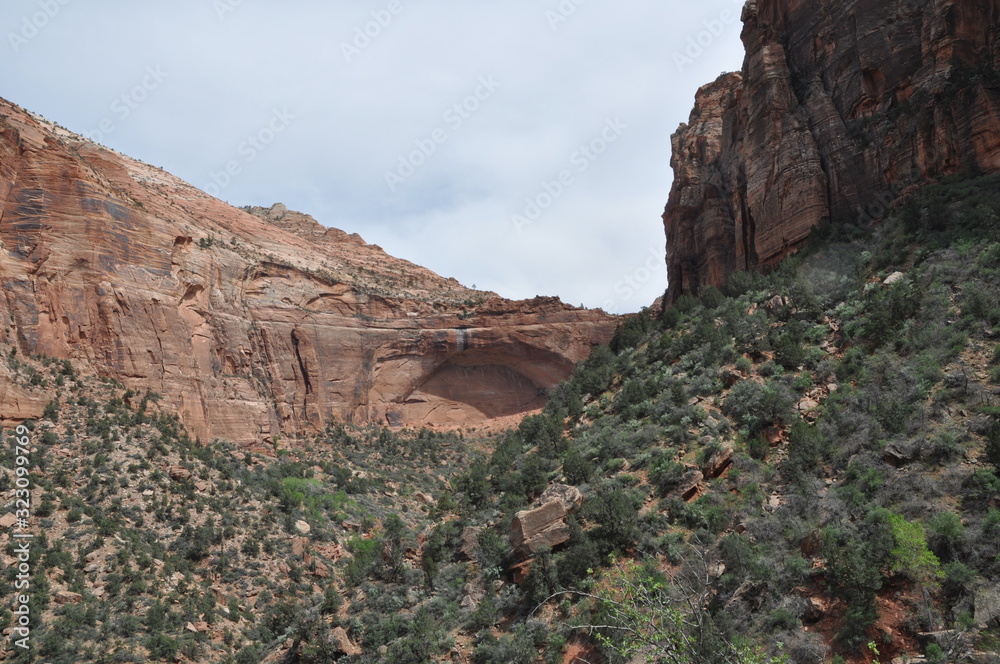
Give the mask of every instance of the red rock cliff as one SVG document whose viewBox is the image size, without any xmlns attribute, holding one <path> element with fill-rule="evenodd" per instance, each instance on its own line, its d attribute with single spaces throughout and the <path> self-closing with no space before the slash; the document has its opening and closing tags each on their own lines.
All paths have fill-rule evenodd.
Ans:
<svg viewBox="0 0 1000 664">
<path fill-rule="evenodd" d="M 546 390 L 569 375 L 574 363 L 586 357 L 592 345 L 608 341 L 617 321 L 603 313 L 572 308 L 552 298 L 513 303 L 490 293 L 472 291 L 416 265 L 388 256 L 378 247 L 278 205 L 268 209 L 234 209 L 164 172 L 93 144 L 0 100 L 0 338 L 28 353 L 68 358 L 140 390 L 151 389 L 201 437 L 253 442 L 265 436 L 314 431 L 331 420 L 401 425 L 470 424 L 542 406 Z"/>
<path fill-rule="evenodd" d="M 745 5 L 743 38 L 747 54 L 741 74 L 726 75 L 699 91 L 692 117 L 673 136 L 674 183 L 665 215 L 670 301 L 708 285 L 722 285 L 734 270 L 767 269 L 798 248 L 813 227 L 822 222 L 865 218 L 898 196 L 909 186 L 965 170 L 1000 171 L 1000 0 L 752 0 Z"/>
</svg>

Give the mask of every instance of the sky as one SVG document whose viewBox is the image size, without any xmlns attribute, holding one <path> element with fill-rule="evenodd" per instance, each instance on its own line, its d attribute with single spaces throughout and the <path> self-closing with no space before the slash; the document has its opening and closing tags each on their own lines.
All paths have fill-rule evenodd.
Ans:
<svg viewBox="0 0 1000 664">
<path fill-rule="evenodd" d="M 0 12 L 0 96 L 109 147 L 166 170 L 234 205 L 286 205 L 450 278 L 515 299 L 557 294 L 566 302 L 625 314 L 651 304 L 666 288 L 662 215 L 672 182 L 670 136 L 689 116 L 697 88 L 742 65 L 740 0 L 505 0 L 501 3 L 448 0 L 170 0 L 4 0 Z"/>
</svg>

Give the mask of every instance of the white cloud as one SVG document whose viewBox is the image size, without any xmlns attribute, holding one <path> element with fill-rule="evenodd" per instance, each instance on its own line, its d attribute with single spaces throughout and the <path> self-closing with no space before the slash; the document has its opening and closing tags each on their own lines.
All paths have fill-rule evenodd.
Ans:
<svg viewBox="0 0 1000 664">
<path fill-rule="evenodd" d="M 660 218 L 671 183 L 669 136 L 689 114 L 696 88 L 742 63 L 738 22 L 725 25 L 699 56 L 680 70 L 674 57 L 725 11 L 739 12 L 739 1 L 717 0 L 694 3 L 671 0 L 576 0 L 576 11 L 553 32 L 545 11 L 559 11 L 560 0 L 507 0 L 503 3 L 398 0 L 400 9 L 385 23 L 389 0 L 339 3 L 312 1 L 220 0 L 233 8 L 220 19 L 215 0 L 182 0 L 154 4 L 123 1 L 9 0 L 0 11 L 0 23 L 16 34 L 44 2 L 63 2 L 60 11 L 25 44 L 0 50 L 0 66 L 6 75 L 0 95 L 84 134 L 112 116 L 116 127 L 102 142 L 125 153 L 163 167 L 201 187 L 237 153 L 242 142 L 266 126 L 276 109 L 287 109 L 297 117 L 219 195 L 235 204 L 269 204 L 279 200 L 442 274 L 515 298 L 553 294 L 571 303 L 633 311 L 651 302 L 665 287 L 665 269 L 647 276 L 651 252 L 663 253 L 664 238 Z M 616 117 L 630 127 L 526 231 L 518 233 L 510 218 L 551 179 L 570 166 L 572 154 Z M 386 185 L 385 174 L 438 128 L 447 138 L 394 193 Z M 142 82 L 148 67 L 160 67 L 169 74 L 125 119 L 115 115 L 111 104 Z M 475 93 L 483 76 L 502 84 L 456 125 L 445 113 Z M 348 64 L 342 46 L 379 18 L 369 43 Z"/>
</svg>

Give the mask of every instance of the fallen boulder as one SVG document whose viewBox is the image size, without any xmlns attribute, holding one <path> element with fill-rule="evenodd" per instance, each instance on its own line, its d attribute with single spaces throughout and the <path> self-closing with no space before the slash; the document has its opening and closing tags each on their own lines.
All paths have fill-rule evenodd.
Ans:
<svg viewBox="0 0 1000 664">
<path fill-rule="evenodd" d="M 512 525 L 511 544 L 522 558 L 532 557 L 543 547 L 553 548 L 568 541 L 571 535 L 569 527 L 566 522 L 566 517 L 580 507 L 584 499 L 578 488 L 562 485 L 555 485 L 547 489 L 538 500 L 539 506 L 532 509 L 524 510 L 516 514 Z"/>
</svg>

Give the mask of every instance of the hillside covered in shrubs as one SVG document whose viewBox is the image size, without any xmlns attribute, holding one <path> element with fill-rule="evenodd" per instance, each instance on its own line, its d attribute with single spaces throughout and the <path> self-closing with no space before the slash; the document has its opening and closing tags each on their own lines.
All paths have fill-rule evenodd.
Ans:
<svg viewBox="0 0 1000 664">
<path fill-rule="evenodd" d="M 505 433 L 402 431 L 332 427 L 322 434 L 250 449 L 192 440 L 156 407 L 156 397 L 75 373 L 71 364 L 5 352 L 8 365 L 24 388 L 52 398 L 44 418 L 32 423 L 35 545 L 32 556 L 33 651 L 24 653 L 7 643 L 7 661 L 288 663 L 563 662 L 774 663 L 778 662 L 1000 662 L 1000 197 L 997 177 L 945 181 L 913 195 L 873 226 L 830 225 L 817 231 L 807 248 L 769 275 L 736 274 L 726 287 L 683 297 L 671 308 L 634 315 L 550 394 L 547 408 Z M 13 447 L 5 442 L 1 487 L 13 496 Z M 14 580 L 11 571 L 0 588 L 3 607 L 13 606 Z M 4 540 L 6 569 L 13 569 L 15 542 Z M 4 609 L 0 624 L 9 629 L 15 616 Z"/>
</svg>

